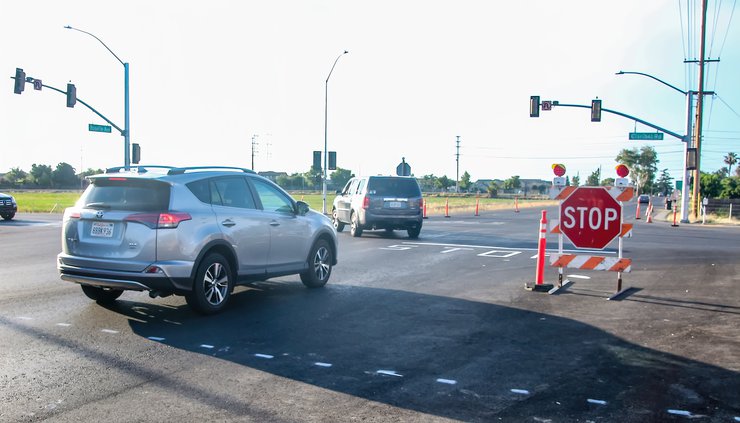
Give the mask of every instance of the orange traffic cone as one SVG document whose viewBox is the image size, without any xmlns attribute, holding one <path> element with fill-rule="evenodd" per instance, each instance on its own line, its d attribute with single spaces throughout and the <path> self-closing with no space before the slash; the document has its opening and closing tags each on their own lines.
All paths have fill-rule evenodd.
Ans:
<svg viewBox="0 0 740 423">
<path fill-rule="evenodd" d="M 450 200 L 446 199 L 445 208 L 445 218 L 450 218 L 449 211 L 449 201 Z"/>
</svg>

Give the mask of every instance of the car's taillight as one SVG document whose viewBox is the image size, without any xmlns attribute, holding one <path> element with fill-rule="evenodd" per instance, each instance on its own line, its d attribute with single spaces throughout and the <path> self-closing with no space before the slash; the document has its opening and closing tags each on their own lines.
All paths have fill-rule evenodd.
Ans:
<svg viewBox="0 0 740 423">
<path fill-rule="evenodd" d="M 71 212 L 68 214 L 68 218 L 71 219 L 80 219 L 81 217 L 81 213 L 79 212 Z"/>
<path fill-rule="evenodd" d="M 424 200 L 425 199 L 421 198 L 420 197 L 418 205 L 419 209 L 423 209 L 424 205 Z"/>
<path fill-rule="evenodd" d="M 123 221 L 130 222 L 141 223 L 152 229 L 157 229 L 176 228 L 180 222 L 193 219 L 190 214 L 182 212 L 167 212 L 165 213 L 140 213 L 127 216 Z"/>
<path fill-rule="evenodd" d="M 363 200 L 363 209 L 368 209 L 370 206 L 370 198 L 366 196 L 365 196 Z"/>
</svg>

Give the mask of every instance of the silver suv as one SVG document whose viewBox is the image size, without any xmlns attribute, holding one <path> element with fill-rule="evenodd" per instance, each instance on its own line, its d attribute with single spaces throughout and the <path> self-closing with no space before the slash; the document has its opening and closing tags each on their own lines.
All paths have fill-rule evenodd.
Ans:
<svg viewBox="0 0 740 423">
<path fill-rule="evenodd" d="M 406 230 L 410 238 L 418 238 L 422 227 L 423 217 L 422 211 L 423 205 L 422 194 L 416 179 L 407 177 L 381 176 L 352 178 L 334 200 L 332 211 L 332 220 L 337 231 L 341 232 L 346 224 L 350 224 L 350 234 L 355 237 L 360 237 L 364 229 L 383 229 L 387 232 L 391 232 L 396 229 Z"/>
<path fill-rule="evenodd" d="M 174 294 L 183 295 L 192 308 L 203 314 L 217 313 L 224 308 L 235 285 L 284 275 L 299 274 L 304 285 L 313 288 L 325 286 L 337 261 L 337 233 L 327 217 L 310 209 L 306 203 L 297 201 L 275 184 L 247 169 L 218 167 L 174 168 L 159 166 L 139 166 L 126 171 L 118 167 L 88 178 L 91 183 L 74 206 L 64 211 L 62 235 L 62 251 L 58 256 L 58 269 L 62 280 L 78 283 L 88 297 L 102 303 L 115 301 L 124 290 L 147 291 L 152 298 Z"/>
</svg>

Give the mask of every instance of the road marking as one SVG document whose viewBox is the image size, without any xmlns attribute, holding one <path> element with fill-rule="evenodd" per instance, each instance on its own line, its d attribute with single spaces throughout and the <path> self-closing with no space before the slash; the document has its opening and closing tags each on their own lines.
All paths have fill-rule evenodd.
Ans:
<svg viewBox="0 0 740 423">
<path fill-rule="evenodd" d="M 100 331 L 104 333 L 115 334 L 119 333 L 118 331 L 109 329 L 103 329 Z"/>
<path fill-rule="evenodd" d="M 439 383 L 453 385 L 457 384 L 457 380 L 445 379 L 438 378 L 440 379 L 435 380 Z"/>
<path fill-rule="evenodd" d="M 605 405 L 607 404 L 607 401 L 594 399 L 587 399 L 587 402 L 592 404 Z"/>
<path fill-rule="evenodd" d="M 472 251 L 473 249 L 474 248 L 456 247 L 449 247 L 445 250 L 441 251 L 441 254 L 444 254 L 457 251 L 465 251 L 463 250 Z"/>
<path fill-rule="evenodd" d="M 209 349 L 213 349 L 214 347 L 213 345 L 203 344 L 201 344 L 200 347 L 203 348 Z"/>
<path fill-rule="evenodd" d="M 390 245 L 392 246 L 384 247 L 380 247 L 380 249 L 384 250 L 399 251 L 403 251 L 418 247 L 417 245 Z"/>
<path fill-rule="evenodd" d="M 165 338 L 161 337 L 150 336 L 150 337 L 146 338 L 153 341 L 157 341 L 160 342 L 165 340 Z"/>
<path fill-rule="evenodd" d="M 253 355 L 255 355 L 255 357 L 267 359 L 272 359 L 275 357 L 272 355 L 264 354 L 260 354 L 258 353 Z"/>
<path fill-rule="evenodd" d="M 18 316 L 17 319 L 22 320 L 33 320 L 33 318 L 32 317 L 24 316 Z"/>
<path fill-rule="evenodd" d="M 527 390 L 519 389 L 511 389 L 510 391 L 513 393 L 525 395 L 529 395 L 531 393 Z"/>
<path fill-rule="evenodd" d="M 72 325 L 68 323 L 67 323 L 58 323 L 55 325 L 63 327 L 68 327 Z"/>
<path fill-rule="evenodd" d="M 403 242 L 401 246 L 431 246 L 467 248 L 485 249 L 492 250 L 523 251 L 533 251 L 537 252 L 539 248 L 521 248 L 505 247 L 481 245 L 440 243 L 416 242 Z M 579 250 L 571 249 L 563 249 L 563 252 L 567 252 L 583 254 L 617 254 L 613 251 L 592 250 L 578 249 Z M 550 252 L 556 252 L 556 249 L 551 249 Z M 536 259 L 536 256 L 532 257 Z"/>
<path fill-rule="evenodd" d="M 313 364 L 319 367 L 323 367 L 327 368 L 332 367 L 332 364 L 330 363 L 316 362 Z"/>
<path fill-rule="evenodd" d="M 404 377 L 400 374 L 399 374 L 392 370 L 377 370 L 376 373 L 384 375 L 392 376 L 397 377 Z"/>
<path fill-rule="evenodd" d="M 673 409 L 669 409 L 666 411 L 670 414 L 685 416 L 692 416 L 692 413 L 688 411 L 682 410 Z"/>
<path fill-rule="evenodd" d="M 508 251 L 492 250 L 484 253 L 479 254 L 477 255 L 481 257 L 502 258 L 509 258 L 522 253 L 521 251 Z M 499 254 L 503 254 L 504 255 L 499 255 Z"/>
</svg>

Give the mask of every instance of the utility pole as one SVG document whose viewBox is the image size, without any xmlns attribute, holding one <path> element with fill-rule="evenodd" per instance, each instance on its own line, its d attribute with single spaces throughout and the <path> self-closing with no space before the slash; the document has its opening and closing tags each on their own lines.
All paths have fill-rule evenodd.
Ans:
<svg viewBox="0 0 740 423">
<path fill-rule="evenodd" d="M 259 136 L 255 134 L 252 136 L 251 147 L 251 169 L 254 170 L 255 168 L 255 154 L 257 153 L 256 148 L 258 144 L 256 140 Z"/>
<path fill-rule="evenodd" d="M 700 49 L 699 72 L 699 90 L 698 92 L 695 131 L 695 135 L 694 139 L 696 151 L 696 168 L 694 171 L 693 202 L 692 209 L 694 216 L 699 217 L 700 197 L 700 169 L 701 147 L 702 129 L 704 90 L 704 77 L 705 55 L 706 33 L 707 6 L 708 0 L 702 0 L 702 15 L 701 34 Z"/>
<path fill-rule="evenodd" d="M 459 160 L 460 152 L 459 154 L 460 144 L 460 136 L 456 136 L 457 139 L 456 144 L 456 177 L 455 192 L 459 194 Z"/>
</svg>

